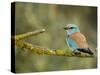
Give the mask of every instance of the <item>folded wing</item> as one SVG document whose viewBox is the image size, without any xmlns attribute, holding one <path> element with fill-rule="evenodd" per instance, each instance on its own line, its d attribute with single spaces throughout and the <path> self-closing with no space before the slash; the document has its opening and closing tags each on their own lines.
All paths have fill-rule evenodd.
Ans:
<svg viewBox="0 0 100 75">
<path fill-rule="evenodd" d="M 78 32 L 74 33 L 69 37 L 72 39 L 75 41 L 76 41 L 77 45 L 78 43 L 79 48 L 88 48 L 88 45 L 85 37 L 82 33 Z"/>
</svg>

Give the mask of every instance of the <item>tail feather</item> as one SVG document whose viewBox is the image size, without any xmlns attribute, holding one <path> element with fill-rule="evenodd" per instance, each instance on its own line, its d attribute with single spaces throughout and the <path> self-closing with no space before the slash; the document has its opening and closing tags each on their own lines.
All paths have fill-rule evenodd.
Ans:
<svg viewBox="0 0 100 75">
<path fill-rule="evenodd" d="M 87 49 L 76 49 L 79 51 L 90 54 L 91 55 L 93 55 L 93 53 L 89 48 Z"/>
</svg>

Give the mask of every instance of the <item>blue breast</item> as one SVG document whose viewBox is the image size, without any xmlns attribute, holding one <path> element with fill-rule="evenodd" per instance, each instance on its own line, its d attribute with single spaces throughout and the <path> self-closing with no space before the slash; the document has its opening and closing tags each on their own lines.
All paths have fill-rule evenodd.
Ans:
<svg viewBox="0 0 100 75">
<path fill-rule="evenodd" d="M 69 46 L 74 50 L 77 50 L 75 49 L 79 48 L 77 43 L 72 39 L 69 37 L 67 37 L 66 40 Z"/>
</svg>

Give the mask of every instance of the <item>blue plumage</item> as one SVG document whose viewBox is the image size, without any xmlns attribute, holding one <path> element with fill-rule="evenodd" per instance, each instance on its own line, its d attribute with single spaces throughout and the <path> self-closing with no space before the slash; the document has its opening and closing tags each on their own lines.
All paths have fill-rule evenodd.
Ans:
<svg viewBox="0 0 100 75">
<path fill-rule="evenodd" d="M 68 44 L 71 49 L 72 47 L 72 51 L 74 50 L 78 50 L 76 49 L 79 48 L 76 42 L 72 39 L 68 37 L 66 37 L 66 41 Z"/>
<path fill-rule="evenodd" d="M 80 32 L 80 31 L 77 25 L 73 24 L 68 24 L 67 27 L 70 27 L 68 28 L 73 27 L 75 27 L 67 31 L 67 34 L 66 41 L 68 44 L 71 49 L 72 47 L 72 51 L 77 50 L 78 47 L 79 49 L 79 47 L 76 42 L 76 41 L 70 38 L 71 35 L 76 32 Z"/>
</svg>

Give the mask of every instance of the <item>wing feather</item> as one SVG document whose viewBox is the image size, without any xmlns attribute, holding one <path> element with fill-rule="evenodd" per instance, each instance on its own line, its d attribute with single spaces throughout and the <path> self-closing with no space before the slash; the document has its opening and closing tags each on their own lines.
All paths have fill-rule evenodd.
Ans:
<svg viewBox="0 0 100 75">
<path fill-rule="evenodd" d="M 69 37 L 74 40 L 75 40 L 79 47 L 82 48 L 88 48 L 88 45 L 85 37 L 82 33 L 78 32 L 74 33 Z"/>
</svg>

